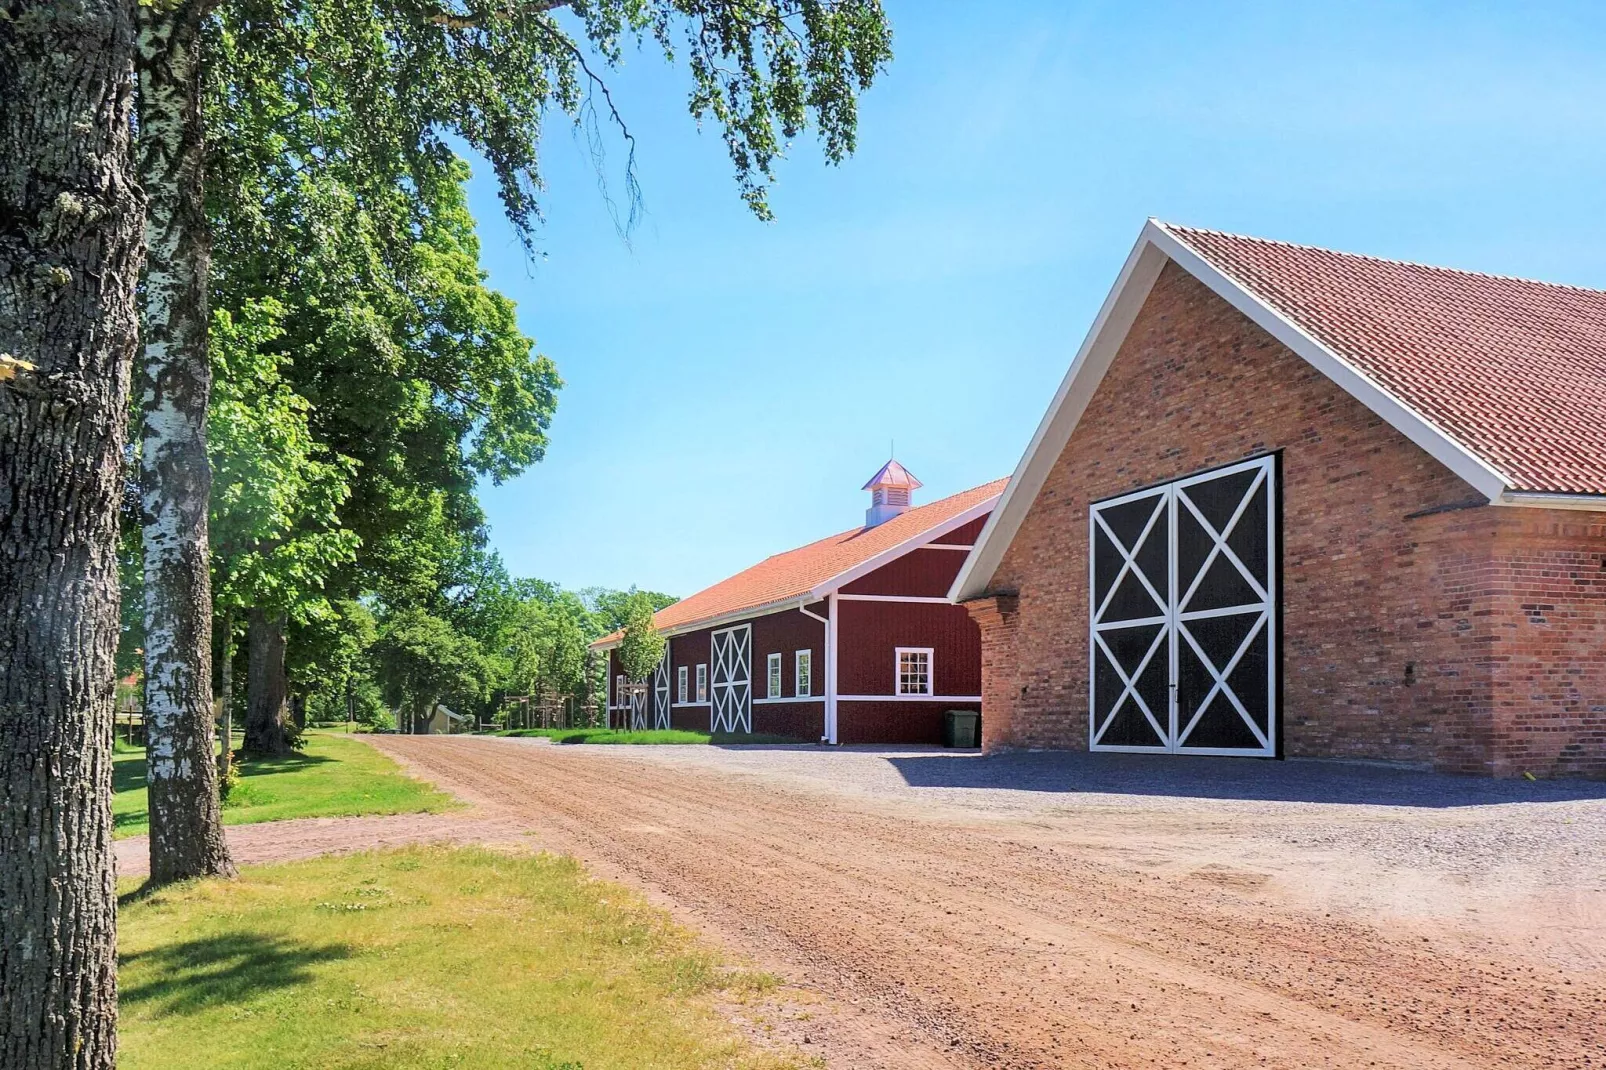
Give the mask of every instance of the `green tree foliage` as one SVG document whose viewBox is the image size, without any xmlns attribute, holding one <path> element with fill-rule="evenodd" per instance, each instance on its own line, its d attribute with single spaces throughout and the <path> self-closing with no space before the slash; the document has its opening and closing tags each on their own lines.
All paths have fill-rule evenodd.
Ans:
<svg viewBox="0 0 1606 1070">
<path fill-rule="evenodd" d="M 374 652 L 385 700 L 402 713 L 402 730 L 419 730 L 439 701 L 460 709 L 476 707 L 488 691 L 490 670 L 479 643 L 453 628 L 451 624 L 419 608 L 406 608 L 390 616 L 381 626 Z"/>
<path fill-rule="evenodd" d="M 213 565 L 213 599 L 218 612 L 256 608 L 283 612 L 300 621 L 331 612 L 322 590 L 327 576 L 355 559 L 359 542 L 355 534 L 342 526 L 340 512 L 356 469 L 352 461 L 331 452 L 311 434 L 309 403 L 292 389 L 284 374 L 291 359 L 274 347 L 283 334 L 284 307 L 271 298 L 246 302 L 237 317 L 226 308 L 216 311 L 211 332 L 215 385 L 208 417 L 208 448 L 213 471 L 210 524 Z"/>
<path fill-rule="evenodd" d="M 633 584 L 629 589 L 619 590 L 597 587 L 585 588 L 578 593 L 597 619 L 599 627 L 598 637 L 624 628 L 637 597 L 644 598 L 653 613 L 665 608 L 679 600 L 674 596 L 652 591 L 640 591 Z"/>
<path fill-rule="evenodd" d="M 373 680 L 373 649 L 378 637 L 378 623 L 373 612 L 363 602 L 350 599 L 330 600 L 317 614 L 311 614 L 291 630 L 292 641 L 289 645 L 289 676 L 294 689 L 305 695 L 310 717 L 315 720 L 346 720 L 349 712 L 359 722 L 378 723 L 384 708 Z"/>
<path fill-rule="evenodd" d="M 653 623 L 654 610 L 651 598 L 644 592 L 637 591 L 629 595 L 627 599 L 623 632 L 617 651 L 619 662 L 628 679 L 637 682 L 646 680 L 663 659 L 667 640 Z"/>
</svg>

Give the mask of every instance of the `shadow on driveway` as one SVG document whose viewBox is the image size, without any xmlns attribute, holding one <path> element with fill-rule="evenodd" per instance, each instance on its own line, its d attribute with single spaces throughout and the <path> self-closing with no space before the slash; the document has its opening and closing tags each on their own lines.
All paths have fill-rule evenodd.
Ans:
<svg viewBox="0 0 1606 1070">
<path fill-rule="evenodd" d="M 905 751 L 885 756 L 909 786 L 925 788 L 1000 789 L 1077 794 L 1092 793 L 1261 801 L 1304 802 L 1438 808 L 1537 802 L 1606 800 L 1606 781 L 1495 779 L 1444 774 L 1392 766 L 1308 759 L 1282 761 L 1217 757 L 1075 752 L 1030 752 L 982 756 L 975 751 L 914 754 Z"/>
</svg>

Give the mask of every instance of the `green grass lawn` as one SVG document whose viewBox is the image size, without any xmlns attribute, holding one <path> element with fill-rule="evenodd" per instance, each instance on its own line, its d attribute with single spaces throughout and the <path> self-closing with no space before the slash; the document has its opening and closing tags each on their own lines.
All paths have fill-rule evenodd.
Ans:
<svg viewBox="0 0 1606 1070">
<path fill-rule="evenodd" d="M 442 811 L 459 805 L 451 797 L 405 775 L 392 760 L 366 744 L 341 734 L 309 729 L 304 750 L 282 758 L 254 760 L 239 764 L 240 781 L 224 804 L 224 824 L 243 824 L 294 818 Z M 114 836 L 120 838 L 148 832 L 144 751 L 120 746 L 114 757 Z"/>
<path fill-rule="evenodd" d="M 778 1068 L 812 1065 L 752 1049 L 712 1008 L 715 996 L 738 1002 L 762 996 L 775 979 L 729 969 L 664 915 L 621 887 L 590 879 L 574 860 L 550 855 L 504 854 L 480 848 L 419 847 L 246 869 L 236 882 L 199 881 L 124 899 L 119 919 L 120 1067 L 126 1069 L 511 1067 L 557 1070 Z"/>
<path fill-rule="evenodd" d="M 793 744 L 802 742 L 790 737 L 751 733 L 715 735 L 707 732 L 688 730 L 633 730 L 590 728 L 571 729 L 527 729 L 505 730 L 494 734 L 504 736 L 545 737 L 562 744 L 740 744 L 746 743 Z"/>
</svg>

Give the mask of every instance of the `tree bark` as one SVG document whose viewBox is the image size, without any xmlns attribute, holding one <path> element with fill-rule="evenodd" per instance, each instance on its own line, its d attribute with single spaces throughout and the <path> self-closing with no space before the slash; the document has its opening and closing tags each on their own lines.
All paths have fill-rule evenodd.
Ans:
<svg viewBox="0 0 1606 1070">
<path fill-rule="evenodd" d="M 284 619 L 282 615 L 271 615 L 262 610 L 253 608 L 248 613 L 248 639 L 247 710 L 243 750 L 252 755 L 276 756 L 288 753 L 289 749 L 285 727 L 288 684 L 285 667 Z"/>
<path fill-rule="evenodd" d="M 141 254 L 141 200 L 130 168 L 130 68 L 134 43 L 133 4 L 116 0 L 11 0 L 0 18 L 0 380 L 0 514 L 0 1065 L 9 1070 L 110 1070 L 116 1061 L 115 883 L 110 804 L 115 652 L 120 618 L 116 542 L 131 363 L 136 339 L 135 289 Z"/>
<path fill-rule="evenodd" d="M 207 343 L 209 247 L 202 187 L 204 162 L 198 50 L 205 3 L 140 3 L 137 58 L 140 180 L 147 198 L 140 453 L 145 591 L 145 703 L 151 884 L 234 873 L 222 827 L 213 748 L 210 569 L 207 521 L 211 485 L 204 433 L 211 378 Z"/>
</svg>

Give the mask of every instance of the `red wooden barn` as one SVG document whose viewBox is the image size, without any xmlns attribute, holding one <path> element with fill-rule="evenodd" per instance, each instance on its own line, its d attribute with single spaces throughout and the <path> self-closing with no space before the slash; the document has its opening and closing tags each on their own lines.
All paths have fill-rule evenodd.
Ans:
<svg viewBox="0 0 1606 1070">
<path fill-rule="evenodd" d="M 634 704 L 615 654 L 619 633 L 598 640 L 592 649 L 609 651 L 608 698 L 611 725 L 709 730 L 717 733 L 760 734 L 834 743 L 941 743 L 944 711 L 980 708 L 981 656 L 979 629 L 964 609 L 949 602 L 947 591 L 1007 481 L 995 481 L 923 506 L 911 503 L 920 482 L 893 459 L 863 487 L 873 495 L 865 524 L 767 559 L 655 614 L 655 625 L 668 636 L 666 657 Z"/>
</svg>

